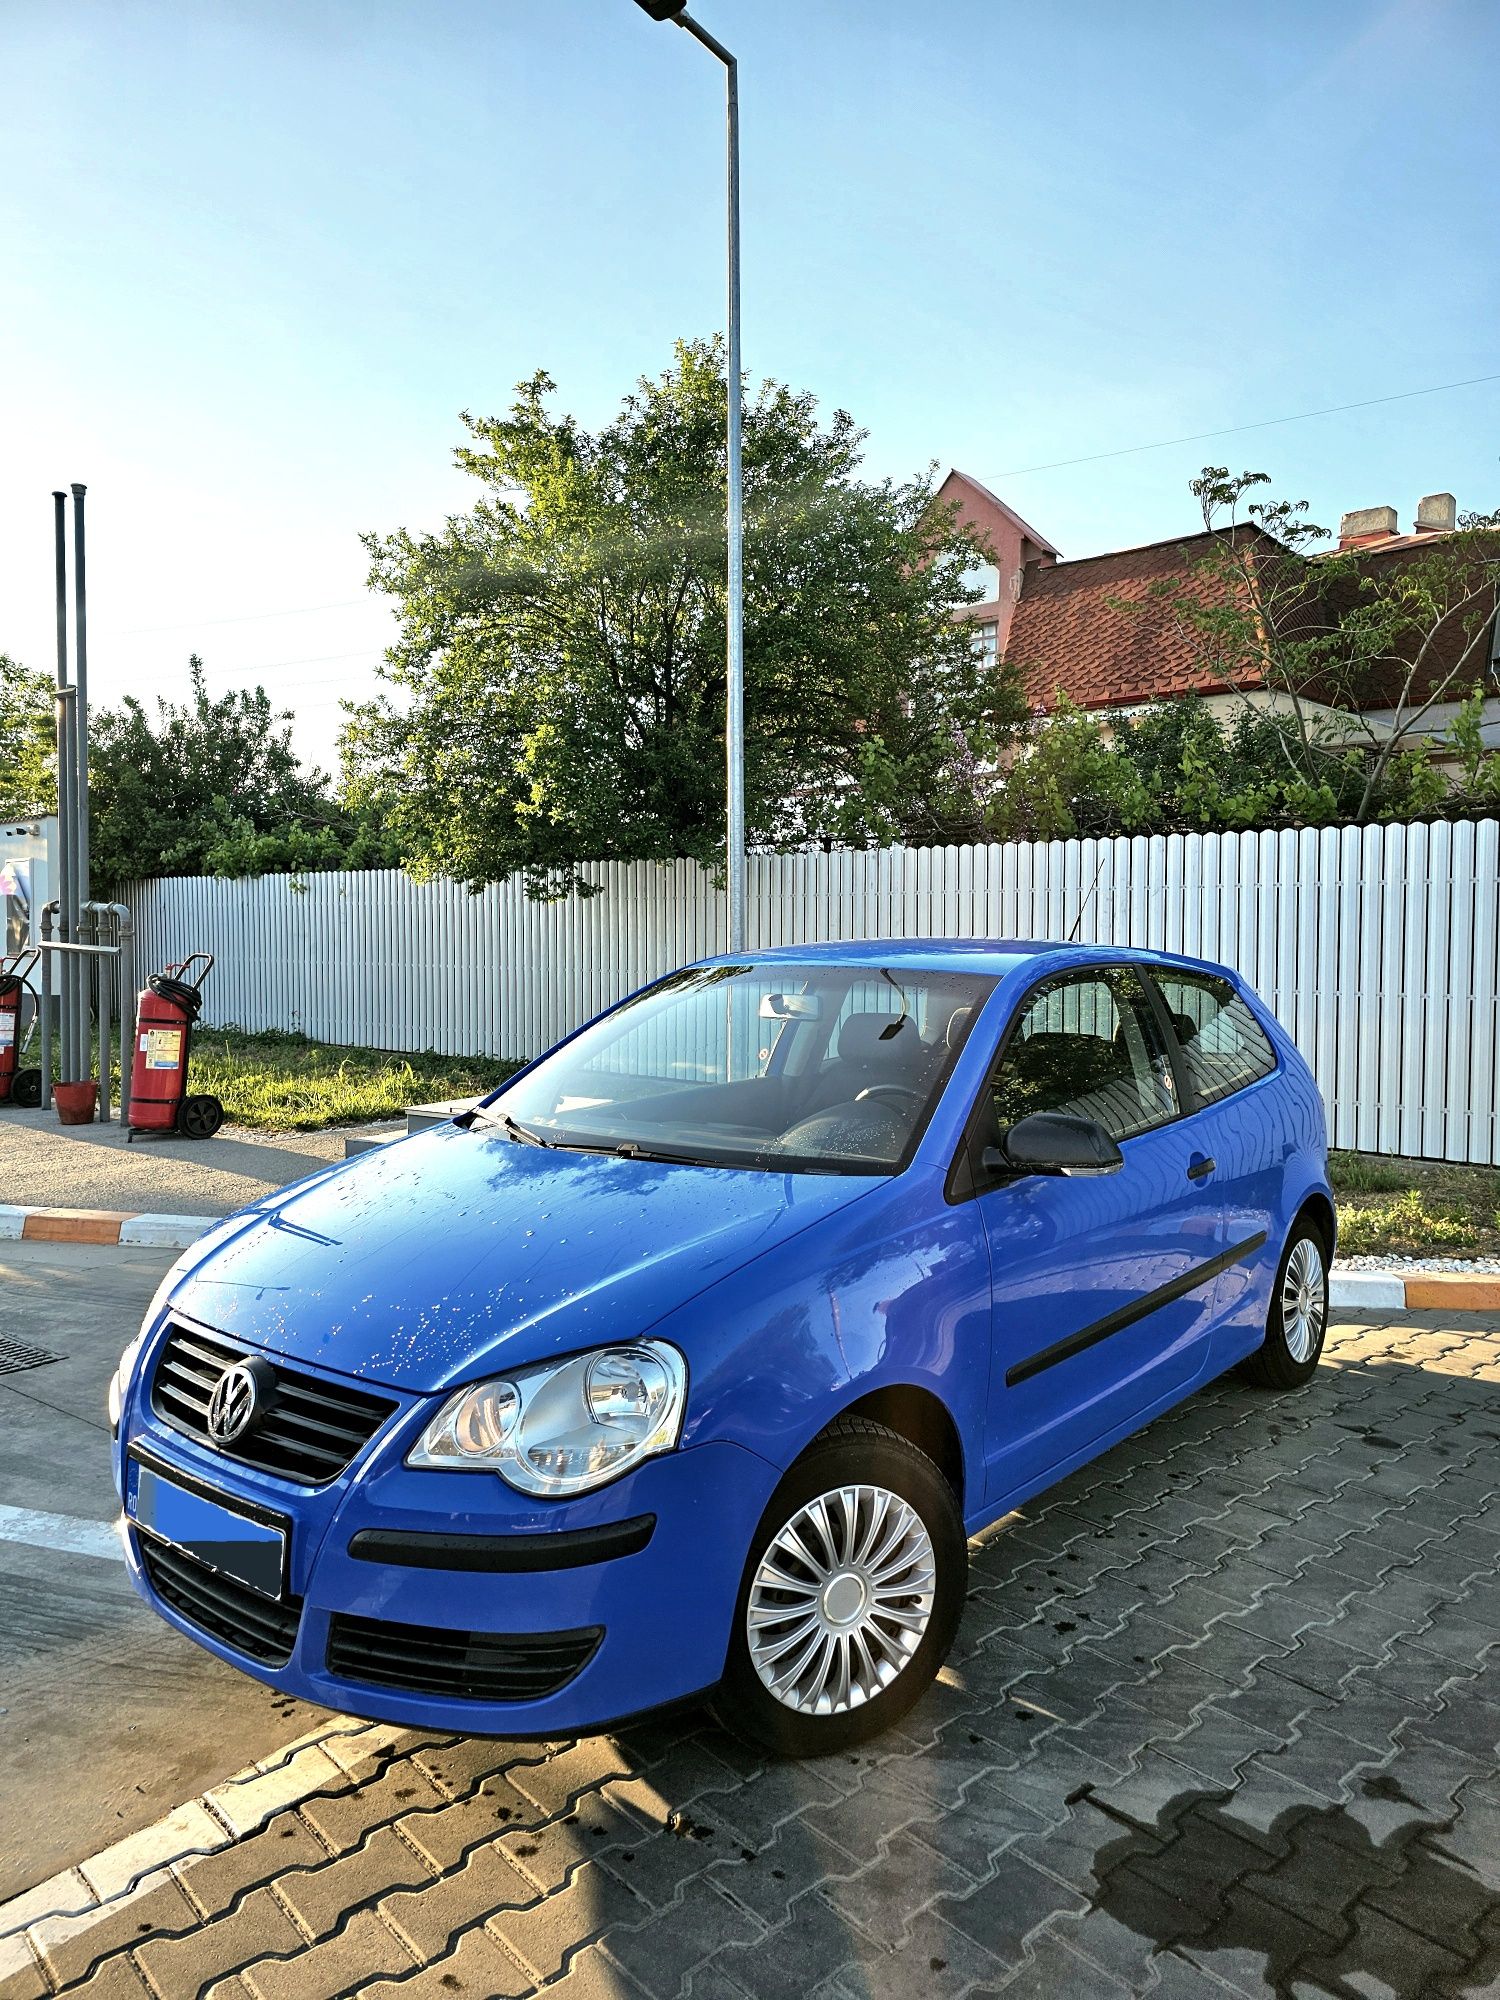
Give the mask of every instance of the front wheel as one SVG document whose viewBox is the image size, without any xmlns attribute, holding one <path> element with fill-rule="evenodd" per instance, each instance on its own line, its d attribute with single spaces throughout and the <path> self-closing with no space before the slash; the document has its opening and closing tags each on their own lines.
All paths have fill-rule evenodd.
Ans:
<svg viewBox="0 0 1500 2000">
<path fill-rule="evenodd" d="M 840 1751 L 882 1733 L 910 1708 L 931 1684 L 953 1640 L 964 1601 L 967 1557 L 962 1521 L 953 1491 L 936 1465 L 900 1435 L 864 1418 L 842 1418 L 821 1435 L 786 1474 L 756 1530 L 740 1591 L 724 1678 L 713 1705 L 729 1729 L 783 1756 L 814 1756 Z"/>
<path fill-rule="evenodd" d="M 1284 1251 L 1273 1286 L 1265 1338 L 1261 1347 L 1242 1365 L 1245 1376 L 1258 1386 L 1282 1390 L 1301 1386 L 1312 1377 L 1321 1355 L 1328 1313 L 1327 1251 L 1322 1235 L 1311 1222 L 1303 1218 L 1295 1224 Z"/>
</svg>

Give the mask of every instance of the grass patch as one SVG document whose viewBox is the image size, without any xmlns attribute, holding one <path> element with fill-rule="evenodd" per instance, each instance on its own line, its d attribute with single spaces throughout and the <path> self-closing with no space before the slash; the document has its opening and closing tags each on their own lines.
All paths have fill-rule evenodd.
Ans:
<svg viewBox="0 0 1500 2000">
<path fill-rule="evenodd" d="M 1500 1256 L 1500 1169 L 1342 1152 L 1332 1152 L 1329 1167 L 1340 1219 L 1339 1249 L 1342 1255 Z"/>
<path fill-rule="evenodd" d="M 1336 1192 L 1342 1194 L 1399 1192 L 1416 1186 L 1411 1163 L 1375 1155 L 1333 1150 L 1329 1153 L 1329 1178 Z"/>
<path fill-rule="evenodd" d="M 188 1090 L 216 1095 L 224 1102 L 227 1120 L 264 1131 L 305 1131 L 395 1117 L 415 1103 L 468 1096 L 493 1089 L 520 1065 L 489 1057 L 457 1058 L 428 1053 L 405 1055 L 384 1050 L 324 1044 L 300 1035 L 270 1031 L 252 1034 L 230 1029 L 201 1029 L 193 1034 Z"/>
<path fill-rule="evenodd" d="M 1340 1207 L 1340 1250 L 1347 1255 L 1384 1254 L 1413 1255 L 1476 1255 L 1484 1252 L 1487 1238 L 1496 1234 L 1467 1204 L 1436 1205 L 1424 1200 L 1417 1190 L 1409 1189 L 1398 1195 L 1361 1207 Z"/>
</svg>

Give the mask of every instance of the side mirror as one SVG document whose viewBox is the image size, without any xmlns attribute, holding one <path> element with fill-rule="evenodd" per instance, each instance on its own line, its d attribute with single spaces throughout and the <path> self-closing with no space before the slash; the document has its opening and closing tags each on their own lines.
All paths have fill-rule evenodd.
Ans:
<svg viewBox="0 0 1500 2000">
<path fill-rule="evenodd" d="M 998 1147 L 986 1147 L 981 1162 L 986 1169 L 1020 1175 L 1096 1176 L 1116 1172 L 1124 1165 L 1119 1146 L 1097 1122 L 1071 1113 L 1032 1113 L 1009 1128 Z"/>
</svg>

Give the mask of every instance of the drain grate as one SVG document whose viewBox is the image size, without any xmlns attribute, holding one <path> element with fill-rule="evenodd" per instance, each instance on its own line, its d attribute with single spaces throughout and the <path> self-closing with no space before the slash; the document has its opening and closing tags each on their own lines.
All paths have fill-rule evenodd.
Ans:
<svg viewBox="0 0 1500 2000">
<path fill-rule="evenodd" d="M 26 1370 L 61 1360 L 62 1356 L 25 1343 L 0 1337 L 0 1375 Z"/>
</svg>

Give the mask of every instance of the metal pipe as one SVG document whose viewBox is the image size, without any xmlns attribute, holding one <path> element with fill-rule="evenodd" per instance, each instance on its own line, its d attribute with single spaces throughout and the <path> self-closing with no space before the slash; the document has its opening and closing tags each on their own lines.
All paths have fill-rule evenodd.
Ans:
<svg viewBox="0 0 1500 2000">
<path fill-rule="evenodd" d="M 132 913 L 122 902 L 109 905 L 115 916 L 116 965 L 119 1012 L 119 1119 L 122 1127 L 129 1123 L 131 1078 L 134 1050 L 135 1004 L 135 938 Z"/>
<path fill-rule="evenodd" d="M 79 988 L 79 1014 L 84 1062 L 77 1074 L 81 1078 L 92 1074 L 92 1003 L 95 962 L 93 955 L 96 939 L 93 917 L 87 903 L 80 901 L 77 928 L 78 947 L 81 953 L 78 966 Z M 76 697 L 74 705 L 74 750 L 77 759 Z M 75 803 L 77 798 L 75 761 Z"/>
<path fill-rule="evenodd" d="M 739 134 L 737 64 L 731 58 L 726 65 L 727 110 L 728 254 L 728 599 L 726 721 L 727 824 L 730 951 L 738 953 L 746 949 L 745 751 L 744 744 L 742 395 L 740 308 L 740 245 Z"/>
<path fill-rule="evenodd" d="M 746 885 L 744 745 L 742 397 L 739 107 L 736 57 L 684 11 L 671 17 L 724 65 L 726 80 L 728 342 L 727 363 L 727 481 L 726 778 L 727 804 L 728 950 L 741 953 L 746 947 Z"/>
<path fill-rule="evenodd" d="M 41 1071 L 40 1107 L 46 1109 L 50 1107 L 52 1099 L 53 1031 L 53 998 L 51 982 L 51 952 L 44 950 L 41 955 L 39 1004 L 41 1041 L 40 1053 Z M 40 912 L 38 933 L 40 941 L 45 944 L 53 937 L 53 916 L 58 907 L 57 902 L 48 902 Z"/>
<path fill-rule="evenodd" d="M 64 690 L 67 751 L 70 763 L 70 859 L 65 884 L 65 912 L 68 938 L 82 943 L 82 920 L 78 885 L 77 810 L 77 769 L 76 685 L 71 684 Z M 86 1071 L 87 960 L 80 957 L 65 958 L 65 1001 L 62 1027 L 68 1053 L 68 1078 L 83 1081 Z"/>
<path fill-rule="evenodd" d="M 76 939 L 78 918 L 76 819 L 76 759 L 73 706 L 74 692 L 68 674 L 67 600 L 66 495 L 54 489 L 57 668 L 57 764 L 59 816 L 60 936 L 66 940 Z M 65 961 L 61 972 L 59 1042 L 60 1063 L 65 1080 L 78 1080 L 77 1052 L 78 995 L 82 985 L 79 969 Z"/>
<path fill-rule="evenodd" d="M 77 691 L 75 709 L 76 755 L 76 781 L 75 808 L 78 890 L 80 906 L 91 901 L 90 862 L 89 718 L 87 687 L 87 640 L 84 485 L 75 481 L 71 486 L 74 508 L 74 681 Z"/>
<path fill-rule="evenodd" d="M 72 686 L 59 688 L 56 699 L 58 752 L 59 854 L 58 939 L 72 943 L 76 927 L 72 912 L 72 892 L 75 881 L 74 860 Z M 76 965 L 66 958 L 59 967 L 57 1040 L 59 1067 L 64 1080 L 72 1080 L 72 1031 L 76 1010 L 73 1000 Z"/>
<path fill-rule="evenodd" d="M 113 960 L 117 995 L 120 1002 L 119 1054 L 121 1070 L 122 1122 L 128 1112 L 135 968 L 133 921 L 126 905 L 89 902 L 80 912 L 78 940 L 66 941 L 52 937 L 53 919 L 58 906 L 50 902 L 42 911 L 37 953 L 41 963 L 42 983 L 40 1001 L 43 1047 L 43 1104 L 50 1102 L 50 1063 L 52 1044 L 52 1014 L 51 961 L 54 953 L 61 954 L 65 974 L 76 962 L 86 1003 L 97 982 L 99 1013 L 99 1100 L 104 1118 L 109 1116 L 111 1081 L 109 1076 L 111 1009 L 107 969 L 98 961 Z M 92 1018 L 88 1020 L 89 1037 L 85 1052 L 92 1064 Z M 107 930 L 114 942 L 100 941 Z"/>
<path fill-rule="evenodd" d="M 102 956 L 91 960 L 91 976 L 96 996 L 98 1032 L 98 1114 L 101 1122 L 109 1123 L 111 1098 L 110 989 L 112 981 L 117 979 L 117 966 L 106 963 Z M 91 936 L 96 945 L 104 944 L 107 929 L 112 938 L 112 906 L 90 902 L 84 906 L 91 925 Z M 117 951 L 117 943 L 112 943 L 106 948 Z"/>
</svg>

